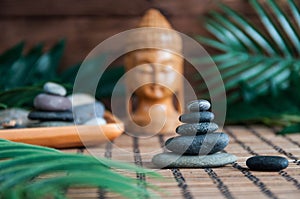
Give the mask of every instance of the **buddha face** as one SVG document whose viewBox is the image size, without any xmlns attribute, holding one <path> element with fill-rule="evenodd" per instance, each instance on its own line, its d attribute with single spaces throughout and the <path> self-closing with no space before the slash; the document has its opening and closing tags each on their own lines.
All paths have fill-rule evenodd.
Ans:
<svg viewBox="0 0 300 199">
<path fill-rule="evenodd" d="M 125 64 L 127 71 L 133 69 L 130 73 L 127 79 L 127 85 L 131 90 L 138 87 L 138 88 L 135 92 L 137 96 L 145 97 L 151 99 L 159 99 L 174 95 L 173 92 L 177 91 L 180 83 L 178 80 L 179 76 L 182 72 L 182 65 L 183 61 L 181 57 L 177 55 L 167 51 L 154 49 L 144 49 L 132 52 L 126 56 L 125 60 Z"/>
</svg>

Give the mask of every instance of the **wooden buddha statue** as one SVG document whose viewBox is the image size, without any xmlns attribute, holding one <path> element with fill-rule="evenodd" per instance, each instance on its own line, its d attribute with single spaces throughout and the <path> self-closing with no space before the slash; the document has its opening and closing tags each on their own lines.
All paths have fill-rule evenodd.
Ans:
<svg viewBox="0 0 300 199">
<path fill-rule="evenodd" d="M 144 48 L 132 51 L 125 56 L 125 68 L 127 73 L 130 72 L 126 79 L 127 95 L 127 99 L 129 103 L 129 118 L 132 120 L 126 124 L 126 131 L 134 132 L 136 134 L 161 134 L 174 133 L 179 123 L 178 118 L 182 111 L 181 106 L 183 103 L 183 85 L 182 81 L 183 65 L 183 59 L 177 54 L 167 50 L 150 48 Z M 128 44 L 136 45 L 143 44 L 143 42 L 158 42 L 163 47 L 174 50 L 174 52 L 181 52 L 182 48 L 182 42 L 181 38 L 177 32 L 173 31 L 169 33 L 159 31 L 154 34 L 145 32 L 142 35 L 129 38 Z M 155 27 L 172 30 L 172 28 L 170 24 L 162 14 L 158 10 L 150 9 L 146 13 L 140 22 L 138 27 Z"/>
</svg>

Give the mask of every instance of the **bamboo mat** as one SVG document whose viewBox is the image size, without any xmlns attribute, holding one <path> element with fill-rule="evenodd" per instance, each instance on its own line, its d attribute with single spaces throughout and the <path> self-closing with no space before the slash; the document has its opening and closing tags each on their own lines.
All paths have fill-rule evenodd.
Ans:
<svg viewBox="0 0 300 199">
<path fill-rule="evenodd" d="M 135 177 L 140 181 L 142 186 L 145 181 L 153 183 L 163 189 L 166 192 L 160 196 L 163 198 L 170 198 L 174 199 L 181 198 L 186 199 L 201 198 L 240 198 L 244 199 L 273 198 L 300 198 L 300 134 L 295 134 L 283 136 L 277 136 L 274 129 L 263 126 L 228 126 L 223 129 L 230 137 L 230 144 L 226 147 L 225 152 L 232 153 L 238 157 L 238 162 L 219 168 L 191 169 L 167 169 L 155 170 L 166 178 L 158 182 L 144 175 L 133 173 L 125 174 L 130 176 Z M 157 136 L 146 139 L 140 138 L 133 138 L 126 135 L 122 135 L 113 142 L 90 150 L 84 149 L 74 149 L 64 150 L 65 152 L 89 154 L 91 151 L 95 156 L 109 158 L 116 160 L 133 163 L 150 168 L 153 168 L 151 161 L 152 156 L 163 151 L 163 147 L 164 141 L 169 137 L 163 136 Z M 283 171 L 277 172 L 260 172 L 248 170 L 245 164 L 246 159 L 255 155 L 277 155 L 285 157 L 289 160 L 289 167 Z M 70 198 L 120 198 L 122 197 L 104 190 L 92 189 L 74 189 L 67 192 Z"/>
</svg>

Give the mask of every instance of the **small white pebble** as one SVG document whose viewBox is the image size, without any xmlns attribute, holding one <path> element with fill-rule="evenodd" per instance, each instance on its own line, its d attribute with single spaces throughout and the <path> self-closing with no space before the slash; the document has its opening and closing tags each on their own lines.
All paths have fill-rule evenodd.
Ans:
<svg viewBox="0 0 300 199">
<path fill-rule="evenodd" d="M 90 120 L 89 120 L 83 124 L 85 125 L 92 126 L 99 125 L 103 125 L 107 124 L 106 120 L 103 118 L 94 118 Z"/>
</svg>

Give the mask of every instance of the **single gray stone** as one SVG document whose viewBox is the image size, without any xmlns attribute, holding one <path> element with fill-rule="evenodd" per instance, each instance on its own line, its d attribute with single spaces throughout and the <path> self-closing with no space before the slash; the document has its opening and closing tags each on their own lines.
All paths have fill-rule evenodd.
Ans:
<svg viewBox="0 0 300 199">
<path fill-rule="evenodd" d="M 203 155 L 212 154 L 220 151 L 224 149 L 229 143 L 229 138 L 227 134 L 223 133 L 209 133 L 204 135 L 190 136 L 179 136 L 168 139 L 165 143 L 166 148 L 171 151 L 179 154 L 194 155 Z"/>
<path fill-rule="evenodd" d="M 278 156 L 254 156 L 248 159 L 247 158 L 246 165 L 250 168 L 248 169 L 259 171 L 279 171 L 288 167 L 288 161 L 286 158 Z"/>
<path fill-rule="evenodd" d="M 209 101 L 201 99 L 199 100 L 195 100 L 188 103 L 187 108 L 190 112 L 194 112 L 205 111 L 209 110 L 211 105 Z"/>
<path fill-rule="evenodd" d="M 77 106 L 85 104 L 90 104 L 95 103 L 95 97 L 91 95 L 83 93 L 73 93 L 73 94 L 66 97 L 72 102 L 72 106 Z"/>
<path fill-rule="evenodd" d="M 218 125 L 216 123 L 208 122 L 204 122 L 200 123 L 186 124 L 181 125 L 176 128 L 176 133 L 180 134 L 181 135 L 190 135 L 194 136 L 195 135 L 199 135 L 209 133 L 211 133 L 217 130 L 218 129 Z"/>
<path fill-rule="evenodd" d="M 152 163 L 160 168 L 201 168 L 214 167 L 218 167 L 226 165 L 235 162 L 237 159 L 237 157 L 231 154 L 225 153 L 217 153 L 209 155 L 203 156 L 184 156 L 176 154 L 171 152 L 166 152 L 168 153 L 162 153 L 155 155 L 152 159 Z"/>
<path fill-rule="evenodd" d="M 81 124 L 86 122 L 94 118 L 103 118 L 104 113 L 105 109 L 104 105 L 100 102 L 95 102 L 95 103 L 79 105 L 80 106 L 74 106 L 73 109 L 74 117 L 75 121 L 77 124 Z"/>
<path fill-rule="evenodd" d="M 46 82 L 48 83 L 44 84 L 43 91 L 44 89 L 44 92 L 54 95 L 65 96 L 67 92 L 65 88 L 62 86 L 56 83 L 50 82 Z"/>
<path fill-rule="evenodd" d="M 73 121 L 73 113 L 71 111 L 57 112 L 49 112 L 37 111 L 33 111 L 29 113 L 28 118 L 32 120 L 50 121 Z"/>
<path fill-rule="evenodd" d="M 180 121 L 184 123 L 193 123 L 208 122 L 212 121 L 214 118 L 214 114 L 212 112 L 204 111 L 202 112 L 195 112 L 181 115 L 179 118 Z"/>
<path fill-rule="evenodd" d="M 106 124 L 106 120 L 103 118 L 94 118 L 90 120 L 89 120 L 83 124 L 85 125 L 92 126 L 97 125 L 95 126 L 100 125 L 105 125 Z"/>
<path fill-rule="evenodd" d="M 17 108 L 10 108 L 12 109 L 1 110 L 0 113 L 0 126 L 4 128 L 15 128 L 26 127 L 27 124 L 31 122 L 27 118 L 29 111 L 23 109 Z"/>
<path fill-rule="evenodd" d="M 74 124 L 73 122 L 69 122 L 57 121 L 45 121 L 43 122 L 32 123 L 27 126 L 29 127 L 50 127 L 65 126 L 73 126 Z"/>
<path fill-rule="evenodd" d="M 48 111 L 63 111 L 70 110 L 72 105 L 71 104 L 70 100 L 68 98 L 60 96 L 56 96 L 47 94 L 40 94 L 34 98 L 34 107 L 39 110 Z"/>
</svg>

